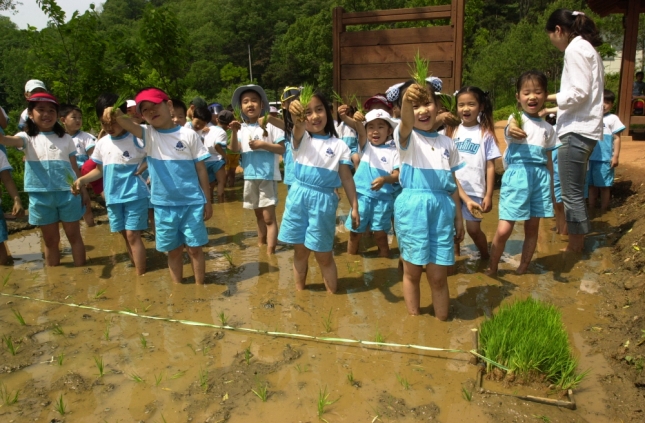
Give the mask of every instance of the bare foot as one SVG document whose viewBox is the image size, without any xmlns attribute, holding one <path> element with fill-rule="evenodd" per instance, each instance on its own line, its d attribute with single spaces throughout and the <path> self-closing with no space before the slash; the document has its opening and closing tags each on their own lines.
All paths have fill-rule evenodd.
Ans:
<svg viewBox="0 0 645 423">
<path fill-rule="evenodd" d="M 487 252 L 480 252 L 480 259 L 483 260 L 489 260 L 490 258 L 490 254 Z"/>
<path fill-rule="evenodd" d="M 494 270 L 491 266 L 491 268 L 486 269 L 484 273 L 488 276 L 493 278 L 497 277 L 497 268 L 494 268 Z"/>
<path fill-rule="evenodd" d="M 516 269 L 515 274 L 517 275 L 521 275 L 525 274 L 528 268 L 528 264 L 520 264 L 520 266 Z"/>
</svg>

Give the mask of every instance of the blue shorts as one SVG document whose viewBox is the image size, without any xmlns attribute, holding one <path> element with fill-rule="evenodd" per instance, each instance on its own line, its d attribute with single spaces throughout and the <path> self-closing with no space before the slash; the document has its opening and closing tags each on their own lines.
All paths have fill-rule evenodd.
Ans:
<svg viewBox="0 0 645 423">
<path fill-rule="evenodd" d="M 185 244 L 189 247 L 197 247 L 202 246 L 208 243 L 208 236 L 205 224 L 203 220 L 204 204 L 199 205 L 177 206 L 164 206 L 154 205 L 155 228 L 156 250 L 163 252 L 169 252 Z"/>
<path fill-rule="evenodd" d="M 389 232 L 392 225 L 391 223 L 394 210 L 394 200 L 384 200 L 357 193 L 358 208 L 360 219 L 360 224 L 358 228 L 354 229 L 352 227 L 351 211 L 345 223 L 345 227 L 352 232 L 360 233 L 364 233 L 368 228 L 373 231 L 382 231 Z"/>
<path fill-rule="evenodd" d="M 29 192 L 29 223 L 38 226 L 42 226 L 59 222 L 74 222 L 80 220 L 85 212 L 85 208 L 82 203 L 81 196 L 75 196 L 69 191 L 53 191 L 49 192 Z"/>
<path fill-rule="evenodd" d="M 296 181 L 290 188 L 287 196 L 283 218 L 280 228 L 278 238 L 281 242 L 292 244 L 303 244 L 307 248 L 316 252 L 327 252 L 332 251 L 336 227 L 336 211 L 339 199 L 332 188 L 321 188 L 304 185 Z"/>
<path fill-rule="evenodd" d="M 209 183 L 215 182 L 216 178 L 216 174 L 219 169 L 223 168 L 225 164 L 225 160 L 220 160 L 218 161 L 214 161 L 206 162 L 205 161 L 209 180 Z"/>
<path fill-rule="evenodd" d="M 477 218 L 470 213 L 466 204 L 462 202 L 461 210 L 462 212 L 462 217 L 467 221 L 471 221 L 480 222 L 483 220 L 479 218 Z M 469 194 L 469 198 L 481 206 L 483 202 L 483 198 L 479 197 L 471 196 Z"/>
<path fill-rule="evenodd" d="M 590 160 L 587 173 L 587 185 L 591 186 L 600 187 L 609 187 L 613 186 L 615 169 L 611 167 L 611 162 Z"/>
<path fill-rule="evenodd" d="M 4 213 L 0 210 L 0 243 L 4 242 L 8 240 L 8 231 L 6 221 L 4 217 Z"/>
<path fill-rule="evenodd" d="M 499 200 L 499 220 L 522 221 L 535 217 L 543 218 L 548 217 L 553 217 L 553 207 L 551 193 L 551 180 L 549 172 L 545 165 L 514 164 L 509 166 L 503 175 Z"/>
<path fill-rule="evenodd" d="M 454 264 L 454 253 L 455 215 L 456 211 L 455 204 L 450 194 L 444 191 L 437 191 L 404 189 L 395 201 L 394 209 L 395 229 L 402 259 L 416 265 L 425 265 L 429 263 L 446 266 Z"/>
<path fill-rule="evenodd" d="M 144 198 L 124 203 L 119 203 L 107 205 L 107 210 L 111 232 L 120 232 L 124 230 L 129 230 L 133 231 L 140 230 L 144 230 L 148 228 L 148 214 L 149 198 Z"/>
</svg>

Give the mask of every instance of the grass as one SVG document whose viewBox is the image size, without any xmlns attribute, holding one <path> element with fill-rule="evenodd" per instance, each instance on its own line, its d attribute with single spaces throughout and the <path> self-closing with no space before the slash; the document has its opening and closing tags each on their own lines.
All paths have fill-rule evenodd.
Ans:
<svg viewBox="0 0 645 423">
<path fill-rule="evenodd" d="M 2 283 L 3 288 L 7 285 L 11 275 L 12 271 L 11 271 L 5 276 L 4 275 L 3 281 L 3 285 Z"/>
<path fill-rule="evenodd" d="M 13 343 L 12 337 L 9 335 L 3 335 L 3 339 L 2 337 L 3 343 L 4 343 L 6 348 L 11 355 L 14 356 L 18 353 L 18 349 Z"/>
<path fill-rule="evenodd" d="M 100 290 L 94 295 L 94 299 L 98 299 L 100 298 L 106 293 L 107 289 L 108 288 Z"/>
<path fill-rule="evenodd" d="M 456 97 L 448 94 L 441 94 L 440 96 L 440 100 L 443 108 L 447 111 L 454 115 L 458 114 L 457 113 L 457 106 Z"/>
<path fill-rule="evenodd" d="M 59 366 L 62 366 L 64 361 L 64 353 L 60 353 L 57 357 L 57 362 Z"/>
<path fill-rule="evenodd" d="M 353 371 L 349 371 L 351 372 L 346 375 L 348 382 L 351 384 L 349 385 L 353 385 L 355 381 L 353 373 Z"/>
<path fill-rule="evenodd" d="M 227 260 L 230 266 L 231 267 L 235 267 L 234 262 L 233 264 L 233 259 L 229 251 L 228 250 L 223 252 L 222 251 L 222 256 Z"/>
<path fill-rule="evenodd" d="M 59 324 L 55 324 L 52 329 L 52 331 L 55 335 L 59 335 L 64 336 L 64 332 L 62 328 Z"/>
<path fill-rule="evenodd" d="M 208 391 L 208 372 L 209 371 L 200 369 L 199 374 L 199 384 L 202 389 L 205 393 Z"/>
<path fill-rule="evenodd" d="M 222 326 L 227 326 L 228 320 L 228 316 L 222 311 L 220 311 L 220 313 L 218 315 L 220 322 Z"/>
<path fill-rule="evenodd" d="M 322 387 L 319 391 L 317 406 L 317 415 L 319 419 L 327 423 L 327 421 L 322 417 L 325 412 L 326 407 L 333 404 L 339 400 L 337 399 L 332 401 L 328 400 L 330 393 L 327 392 L 327 387 L 326 385 L 323 391 Z"/>
<path fill-rule="evenodd" d="M 473 401 L 472 400 L 472 392 L 468 391 L 466 388 L 462 387 L 462 397 L 469 402 Z"/>
<path fill-rule="evenodd" d="M 262 402 L 266 402 L 268 398 L 268 384 L 265 383 L 263 386 L 258 380 L 257 385 L 257 391 L 253 389 L 252 388 L 252 392 L 262 400 Z"/>
<path fill-rule="evenodd" d="M 235 120 L 240 123 L 243 123 L 242 112 L 241 107 L 237 106 L 235 106 L 233 111 L 234 117 Z"/>
<path fill-rule="evenodd" d="M 421 87 L 426 87 L 426 79 L 429 75 L 429 61 L 421 58 L 419 50 L 418 49 L 415 56 L 413 65 L 410 65 L 410 75 L 417 85 Z"/>
<path fill-rule="evenodd" d="M 65 415 L 67 411 L 67 408 L 64 402 L 63 398 L 63 394 L 60 394 L 59 400 L 55 401 L 55 406 L 54 410 L 58 412 L 61 415 Z"/>
<path fill-rule="evenodd" d="M 520 129 L 523 128 L 524 121 L 523 120 L 523 110 L 520 108 L 516 107 L 511 114 L 512 117 Z"/>
<path fill-rule="evenodd" d="M 339 106 L 345 104 L 345 103 L 341 95 L 334 91 L 332 91 L 332 100 L 337 103 L 338 103 Z"/>
<path fill-rule="evenodd" d="M 322 320 L 323 322 L 323 326 L 327 333 L 331 332 L 332 330 L 332 310 L 331 308 L 329 314 L 327 317 L 323 317 Z"/>
<path fill-rule="evenodd" d="M 177 379 L 185 375 L 186 371 L 178 371 L 178 372 L 174 374 L 169 378 L 173 380 L 176 379 Z"/>
<path fill-rule="evenodd" d="M 141 334 L 140 337 L 140 343 L 143 349 L 145 350 L 147 347 L 147 341 L 143 334 Z"/>
<path fill-rule="evenodd" d="M 300 90 L 299 101 L 306 112 L 307 105 L 312 101 L 314 94 L 314 90 L 313 85 L 308 84 L 304 84 L 304 85 L 301 91 Z"/>
<path fill-rule="evenodd" d="M 383 343 L 385 342 L 385 338 L 378 328 L 377 329 L 375 336 L 375 342 Z"/>
<path fill-rule="evenodd" d="M 14 393 L 13 393 L 7 389 L 5 385 L 4 384 L 0 386 L 0 398 L 5 406 L 9 406 L 15 404 L 18 400 L 19 393 L 20 391 L 18 390 Z"/>
<path fill-rule="evenodd" d="M 528 381 L 537 376 L 544 376 L 548 382 L 564 390 L 575 387 L 589 372 L 576 373 L 578 360 L 573 357 L 572 350 L 569 344 L 568 335 L 562 323 L 561 313 L 555 306 L 541 302 L 529 297 L 524 300 L 503 304 L 497 313 L 480 325 L 480 339 L 479 343 L 482 355 L 509 369 L 509 371 Z M 488 363 L 489 372 L 492 364 Z"/>
<path fill-rule="evenodd" d="M 12 311 L 14 315 L 18 321 L 20 325 L 25 326 L 26 326 L 25 320 L 19 311 L 12 309 Z"/>
<path fill-rule="evenodd" d="M 103 333 L 103 336 L 106 341 L 109 341 L 110 337 L 110 324 L 109 321 L 106 325 L 106 327 Z"/>
<path fill-rule="evenodd" d="M 406 378 L 397 373 L 395 374 L 397 379 L 397 380 L 405 390 L 409 390 L 411 386 Z"/>
<path fill-rule="evenodd" d="M 155 386 L 159 386 L 163 379 L 164 374 L 162 370 L 159 375 L 155 375 Z"/>
<path fill-rule="evenodd" d="M 294 366 L 298 373 L 300 374 L 308 372 L 308 365 L 304 365 L 304 367 L 303 367 L 299 364 L 297 364 Z"/>
<path fill-rule="evenodd" d="M 357 95 L 354 94 L 350 96 L 349 100 L 349 104 L 351 105 L 355 103 L 356 111 L 360 112 L 361 114 L 365 115 L 366 113 L 362 106 L 362 104 L 359 100 L 357 96 Z"/>
<path fill-rule="evenodd" d="M 135 373 L 131 373 L 130 376 L 130 378 L 134 381 L 138 383 L 143 383 L 144 381 L 139 375 Z"/>
<path fill-rule="evenodd" d="M 68 186 L 72 187 L 76 179 L 74 175 L 70 173 L 66 173 L 65 178 L 65 180 Z"/>
<path fill-rule="evenodd" d="M 244 358 L 247 365 L 249 365 L 251 357 L 253 356 L 251 352 L 251 344 L 249 344 L 249 345 L 244 351 Z"/>
<path fill-rule="evenodd" d="M 97 357 L 94 357 L 94 360 L 97 368 L 99 372 L 99 377 L 103 377 L 104 373 L 104 364 L 102 355 Z"/>
<path fill-rule="evenodd" d="M 119 96 L 115 102 L 112 109 L 112 115 L 113 117 L 117 110 L 124 102 L 125 104 L 128 99 L 128 96 L 124 95 L 119 95 Z"/>
</svg>

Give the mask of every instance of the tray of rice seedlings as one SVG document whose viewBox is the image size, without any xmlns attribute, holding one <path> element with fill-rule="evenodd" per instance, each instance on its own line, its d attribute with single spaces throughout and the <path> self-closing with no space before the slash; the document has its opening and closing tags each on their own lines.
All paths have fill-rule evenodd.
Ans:
<svg viewBox="0 0 645 423">
<path fill-rule="evenodd" d="M 302 121 L 306 120 L 306 110 L 308 105 L 311 101 L 314 95 L 314 89 L 312 85 L 308 84 L 304 84 L 304 85 L 300 92 L 299 99 L 298 99 L 302 106 L 303 110 L 301 117 L 300 115 L 300 120 Z"/>
<path fill-rule="evenodd" d="M 519 381 L 524 383 L 545 382 L 562 391 L 574 388 L 588 374 L 588 370 L 581 373 L 577 372 L 578 360 L 573 355 L 566 330 L 563 325 L 560 312 L 555 306 L 530 298 L 500 305 L 499 311 L 481 324 L 479 331 L 480 335 L 479 344 L 481 354 L 486 357 L 487 371 L 493 378 L 500 379 L 504 378 L 507 382 Z M 506 373 L 488 361 L 489 359 L 507 369 Z"/>
<path fill-rule="evenodd" d="M 414 63 L 409 65 L 410 69 L 410 76 L 415 82 L 423 91 L 426 97 L 422 97 L 420 100 L 424 105 L 428 100 L 429 95 L 426 80 L 429 75 L 429 61 L 421 58 L 419 50 L 418 49 L 414 59 Z"/>
</svg>

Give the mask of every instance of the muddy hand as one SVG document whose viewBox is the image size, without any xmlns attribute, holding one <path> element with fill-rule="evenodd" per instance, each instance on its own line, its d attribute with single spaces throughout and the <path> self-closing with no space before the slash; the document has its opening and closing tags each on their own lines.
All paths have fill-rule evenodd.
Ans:
<svg viewBox="0 0 645 423">
<path fill-rule="evenodd" d="M 354 113 L 353 119 L 358 122 L 364 122 L 365 120 L 365 118 L 364 114 L 359 111 L 358 111 Z"/>
<path fill-rule="evenodd" d="M 462 242 L 464 238 L 464 229 L 462 219 L 457 220 L 456 218 L 455 220 L 455 230 L 454 243 L 458 244 Z"/>
<path fill-rule="evenodd" d="M 525 131 L 521 129 L 513 119 L 512 118 L 509 122 L 508 131 L 508 135 L 513 138 L 516 139 L 521 140 L 527 138 L 527 135 Z"/>
<path fill-rule="evenodd" d="M 306 119 L 305 114 L 305 110 L 299 100 L 293 100 L 289 106 L 289 110 L 291 114 L 295 119 L 298 123 L 306 122 L 305 121 Z"/>
<path fill-rule="evenodd" d="M 235 120 L 233 120 L 229 125 L 229 127 L 231 130 L 236 132 L 240 130 L 241 128 L 241 123 Z"/>
<path fill-rule="evenodd" d="M 360 217 L 359 213 L 357 209 L 352 208 L 351 214 L 352 222 L 352 227 L 353 229 L 357 229 L 360 225 Z"/>
<path fill-rule="evenodd" d="M 204 212 L 203 219 L 204 221 L 208 221 L 212 216 L 213 212 L 212 210 L 212 206 L 210 202 L 206 202 L 204 206 Z"/>
<path fill-rule="evenodd" d="M 484 218 L 482 214 L 483 210 L 481 206 L 473 201 L 469 201 L 467 204 L 467 207 L 469 211 L 475 218 L 479 219 Z"/>
<path fill-rule="evenodd" d="M 416 103 L 420 103 L 423 98 L 427 97 L 427 93 L 426 89 L 416 84 L 412 84 L 407 89 L 404 96 L 404 100 L 409 102 Z"/>
<path fill-rule="evenodd" d="M 384 178 L 382 177 L 378 177 L 373 180 L 371 186 L 371 190 L 376 191 L 380 190 L 383 186 L 385 182 Z"/>
</svg>

